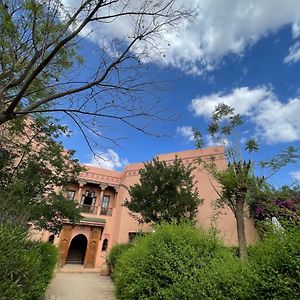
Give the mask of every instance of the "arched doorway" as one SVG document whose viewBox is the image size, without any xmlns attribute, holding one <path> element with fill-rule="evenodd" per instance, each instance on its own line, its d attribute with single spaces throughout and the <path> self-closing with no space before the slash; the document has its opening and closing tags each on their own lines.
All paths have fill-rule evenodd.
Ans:
<svg viewBox="0 0 300 300">
<path fill-rule="evenodd" d="M 68 264 L 83 264 L 87 246 L 87 241 L 88 243 L 86 236 L 82 234 L 78 234 L 80 235 L 76 235 L 72 240 L 70 245 L 68 254 L 66 262 Z"/>
</svg>

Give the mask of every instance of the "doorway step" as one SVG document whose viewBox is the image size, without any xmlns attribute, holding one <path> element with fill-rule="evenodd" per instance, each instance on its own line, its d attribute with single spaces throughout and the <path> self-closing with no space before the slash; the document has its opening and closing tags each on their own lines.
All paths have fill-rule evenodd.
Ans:
<svg viewBox="0 0 300 300">
<path fill-rule="evenodd" d="M 60 273 L 96 273 L 100 274 L 100 267 L 94 268 L 84 268 L 83 265 L 73 264 L 65 264 L 61 269 L 57 269 L 57 272 Z"/>
<path fill-rule="evenodd" d="M 67 258 L 67 259 L 66 263 L 69 264 L 77 264 L 81 265 L 82 263 L 82 254 L 78 251 L 73 251 L 71 252 L 70 252 Z"/>
</svg>

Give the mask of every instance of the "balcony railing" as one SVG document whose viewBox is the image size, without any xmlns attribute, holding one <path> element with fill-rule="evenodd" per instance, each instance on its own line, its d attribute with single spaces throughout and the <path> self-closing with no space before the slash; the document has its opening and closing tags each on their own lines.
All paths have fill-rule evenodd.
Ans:
<svg viewBox="0 0 300 300">
<path fill-rule="evenodd" d="M 95 215 L 99 214 L 101 215 L 112 216 L 112 208 L 101 207 L 93 205 L 81 204 L 80 203 L 79 208 L 82 213 L 87 213 Z M 100 208 L 99 211 L 98 213 L 98 208 Z"/>
<path fill-rule="evenodd" d="M 86 213 L 95 214 L 96 216 L 97 212 L 98 206 L 92 205 L 80 204 L 80 206 L 79 207 L 81 212 Z"/>
<path fill-rule="evenodd" d="M 112 208 L 101 207 L 100 214 L 103 215 L 112 216 Z"/>
</svg>

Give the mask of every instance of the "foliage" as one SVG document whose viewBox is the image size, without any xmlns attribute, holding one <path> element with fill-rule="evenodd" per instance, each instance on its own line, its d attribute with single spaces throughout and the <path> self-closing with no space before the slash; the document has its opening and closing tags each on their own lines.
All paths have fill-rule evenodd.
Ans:
<svg viewBox="0 0 300 300">
<path fill-rule="evenodd" d="M 9 157 L 5 160 L 1 160 L 2 167 L 0 169 L 0 188 L 2 192 L 0 196 L 0 222 L 12 221 L 16 223 L 23 223 L 26 227 L 28 222 L 32 222 L 39 228 L 43 228 L 51 231 L 57 233 L 61 226 L 63 219 L 67 218 L 73 222 L 77 222 L 80 216 L 79 212 L 74 201 L 67 201 L 59 190 L 72 180 L 78 175 L 81 168 L 76 160 L 72 158 L 73 152 L 69 152 L 65 151 L 57 139 L 65 130 L 65 128 L 55 124 L 55 120 L 39 116 L 34 119 L 30 119 L 13 121 L 2 129 L 0 137 L 0 146 L 8 151 Z"/>
<path fill-rule="evenodd" d="M 300 299 L 300 231 L 298 227 L 284 231 L 284 233 L 280 232 L 270 232 L 269 236 L 249 249 L 249 260 L 257 272 L 259 280 L 256 281 L 255 285 L 255 296 L 253 299 Z"/>
<path fill-rule="evenodd" d="M 191 12 L 173 0 L 113 1 L 100 1 L 90 0 L 68 3 L 61 0 L 42 1 L 36 0 L 6 0 L 0 2 L 0 125 L 10 120 L 38 113 L 61 113 L 82 131 L 84 138 L 88 137 L 86 130 L 113 141 L 112 137 L 104 134 L 104 129 L 118 123 L 146 132 L 143 120 L 147 117 L 158 120 L 164 116 L 156 98 L 151 103 L 143 101 L 146 96 L 159 88 L 160 84 L 146 76 L 148 66 L 145 62 L 149 59 L 149 55 L 162 55 L 162 51 L 155 40 L 161 40 L 161 34 L 178 26 L 183 21 L 187 21 L 192 18 Z M 79 52 L 82 38 L 92 36 L 94 41 L 102 39 L 102 42 L 94 44 L 93 50 L 97 57 L 87 69 Z M 123 37 L 113 38 L 104 33 L 123 24 L 125 18 L 131 24 Z M 103 39 L 93 35 L 95 32 L 103 35 Z"/>
<path fill-rule="evenodd" d="M 32 300 L 36 299 L 44 293 L 46 287 L 52 276 L 57 257 L 57 249 L 53 246 L 30 242 L 27 238 L 27 233 L 23 227 L 6 224 L 0 226 L 0 294 L 2 300 L 18 299 L 23 300 Z"/>
<path fill-rule="evenodd" d="M 194 299 L 198 294 L 198 286 L 199 282 L 197 277 L 200 270 L 206 267 L 215 256 L 221 257 L 229 253 L 217 240 L 200 230 L 186 224 L 177 225 L 163 224 L 155 228 L 155 232 L 146 236 L 137 239 L 135 246 L 126 251 L 117 262 L 115 282 L 117 290 L 117 299 L 124 299 Z"/>
<path fill-rule="evenodd" d="M 50 243 L 46 242 L 48 243 L 38 243 L 37 245 L 38 251 L 38 255 L 39 255 L 41 259 L 41 264 L 40 262 L 39 269 L 35 271 L 38 273 L 38 278 L 34 285 L 34 289 L 32 292 L 32 296 L 31 296 L 34 300 L 34 296 L 37 300 L 41 295 L 43 295 L 45 291 L 53 276 L 54 272 L 58 259 L 58 250 L 55 246 Z"/>
<path fill-rule="evenodd" d="M 109 253 L 108 260 L 111 269 L 111 273 L 113 279 L 114 277 L 115 272 L 117 264 L 117 263 L 121 256 L 129 249 L 133 246 L 133 243 L 127 243 L 125 244 L 120 244 L 114 245 L 111 249 Z"/>
<path fill-rule="evenodd" d="M 180 158 L 176 157 L 173 164 L 169 165 L 165 162 L 155 158 L 151 161 L 144 164 L 144 168 L 139 171 L 140 177 L 140 183 L 130 187 L 129 192 L 131 200 L 126 200 L 124 204 L 133 214 L 133 216 L 141 222 L 147 223 L 152 222 L 157 223 L 166 222 L 170 223 L 174 221 L 178 223 L 183 220 L 194 220 L 197 213 L 198 207 L 202 201 L 198 196 L 198 190 L 194 188 L 193 176 L 192 173 L 195 168 L 191 165 L 185 166 Z"/>
<path fill-rule="evenodd" d="M 264 240 L 249 248 L 249 259 L 245 261 L 238 259 L 229 248 L 222 246 L 214 237 L 187 225 L 174 226 L 169 224 L 157 227 L 155 233 L 138 239 L 135 246 L 126 251 L 117 262 L 116 277 L 117 299 L 191 299 L 228 300 L 237 299 L 241 300 L 286 299 L 299 299 L 300 293 L 300 228 L 294 228 L 283 233 L 272 233 Z"/>
<path fill-rule="evenodd" d="M 202 160 L 198 162 L 214 176 L 217 181 L 221 184 L 222 188 L 218 202 L 222 205 L 228 205 L 232 211 L 236 219 L 237 225 L 237 232 L 239 247 L 239 254 L 241 258 L 245 259 L 247 255 L 246 238 L 245 234 L 244 213 L 245 206 L 257 196 L 264 198 L 263 191 L 266 185 L 266 177 L 259 178 L 255 176 L 253 162 L 251 156 L 253 152 L 258 151 L 259 146 L 256 140 L 251 136 L 245 143 L 244 151 L 249 152 L 250 161 L 243 160 L 241 145 L 238 136 L 238 129 L 244 122 L 240 115 L 235 113 L 234 108 L 224 104 L 218 104 L 213 112 L 211 116 L 211 121 L 208 127 L 208 132 L 216 143 L 223 144 L 225 148 L 225 152 L 228 163 L 228 167 L 224 170 L 218 170 L 213 162 L 209 164 Z M 293 147 L 289 148 L 270 160 L 259 163 L 261 167 L 268 168 L 272 175 L 288 164 L 293 163 L 300 157 L 297 153 L 297 149 Z M 197 147 L 203 146 L 202 135 L 199 130 L 195 130 L 194 135 Z"/>
<path fill-rule="evenodd" d="M 197 278 L 198 282 L 197 290 L 194 295 L 199 295 L 197 299 L 219 300 L 246 299 L 254 299 L 255 291 L 255 285 L 258 279 L 258 276 L 254 269 L 247 261 L 243 261 L 232 255 L 228 255 L 222 258 L 215 257 L 205 269 L 199 271 Z"/>
<path fill-rule="evenodd" d="M 286 226 L 299 226 L 300 222 L 300 193 L 299 186 L 292 188 L 287 186 L 283 186 L 277 190 L 273 188 L 269 188 L 263 195 L 256 195 L 252 198 L 250 203 L 251 213 L 254 219 L 261 222 L 266 220 L 270 221 L 272 217 L 276 217 L 279 221 L 281 223 Z"/>
</svg>

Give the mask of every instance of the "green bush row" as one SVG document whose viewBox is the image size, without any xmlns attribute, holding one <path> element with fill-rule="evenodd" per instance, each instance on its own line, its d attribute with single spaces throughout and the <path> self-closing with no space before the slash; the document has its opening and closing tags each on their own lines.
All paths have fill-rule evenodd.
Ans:
<svg viewBox="0 0 300 300">
<path fill-rule="evenodd" d="M 132 243 L 125 243 L 123 244 L 118 244 L 113 246 L 109 253 L 108 260 L 110 266 L 111 272 L 111 276 L 113 280 L 114 278 L 115 271 L 117 263 L 117 262 L 122 255 L 129 249 L 132 247 Z"/>
<path fill-rule="evenodd" d="M 248 262 L 244 262 L 237 258 L 230 249 L 222 245 L 215 237 L 188 225 L 163 225 L 156 228 L 156 233 L 137 239 L 135 246 L 130 248 L 118 258 L 115 277 L 117 299 L 147 299 L 151 300 L 166 299 L 255 299 L 300 299 L 300 229 L 280 234 L 274 234 L 262 242 L 258 243 L 249 249 L 250 254 Z"/>
<path fill-rule="evenodd" d="M 1 300 L 11 299 L 26 300 L 31 300 L 38 299 L 44 292 L 51 279 L 57 260 L 57 249 L 52 245 L 48 243 L 36 243 L 28 241 L 26 229 L 19 227 L 1 224 L 0 227 L 0 290 Z"/>
</svg>

